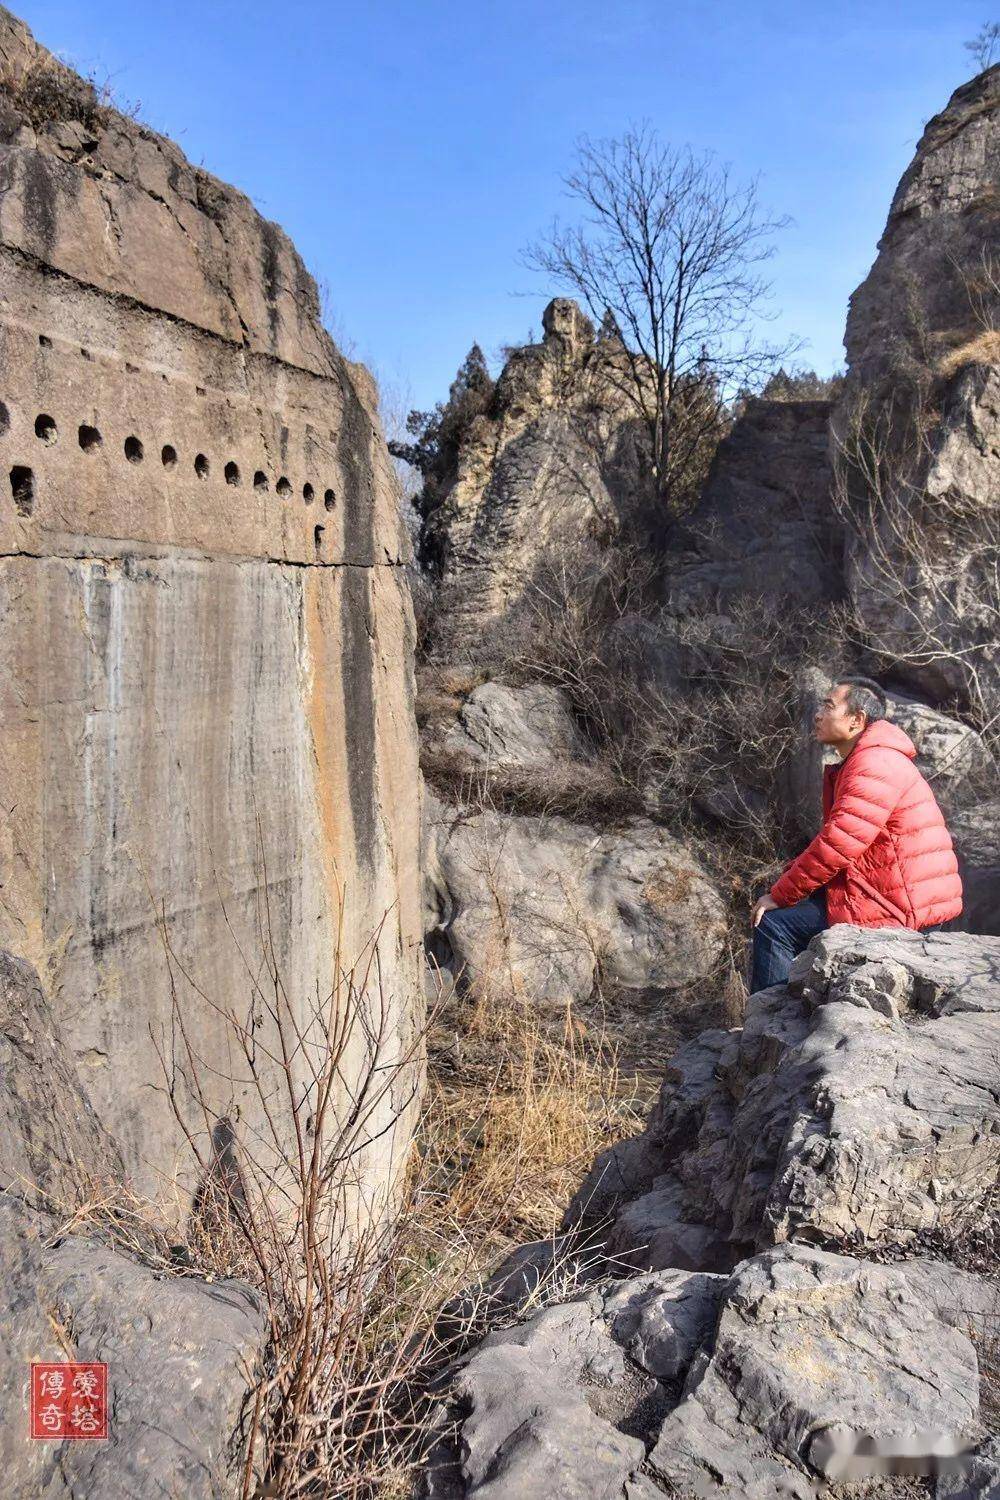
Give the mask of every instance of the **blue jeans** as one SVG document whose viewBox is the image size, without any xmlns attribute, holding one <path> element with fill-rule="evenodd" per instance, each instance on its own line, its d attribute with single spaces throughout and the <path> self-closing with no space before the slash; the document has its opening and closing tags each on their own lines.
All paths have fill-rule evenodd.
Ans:
<svg viewBox="0 0 1000 1500">
<path fill-rule="evenodd" d="M 794 958 L 805 949 L 812 938 L 828 927 L 825 890 L 821 889 L 791 907 L 766 912 L 753 932 L 753 955 L 750 994 L 786 981 Z"/>
</svg>

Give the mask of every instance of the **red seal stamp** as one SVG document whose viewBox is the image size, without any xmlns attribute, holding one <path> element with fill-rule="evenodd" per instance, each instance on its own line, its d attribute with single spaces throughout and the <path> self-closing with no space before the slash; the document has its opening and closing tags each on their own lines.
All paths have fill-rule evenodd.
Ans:
<svg viewBox="0 0 1000 1500">
<path fill-rule="evenodd" d="M 31 1364 L 30 1395 L 30 1438 L 40 1440 L 104 1440 L 108 1439 L 107 1365 L 100 1362 L 80 1362 L 36 1363 Z"/>
</svg>

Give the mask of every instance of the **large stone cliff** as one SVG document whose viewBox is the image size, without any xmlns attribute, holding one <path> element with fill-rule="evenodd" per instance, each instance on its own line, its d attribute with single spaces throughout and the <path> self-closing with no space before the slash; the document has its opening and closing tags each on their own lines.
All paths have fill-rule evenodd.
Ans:
<svg viewBox="0 0 1000 1500">
<path fill-rule="evenodd" d="M 419 987 L 418 774 L 412 707 L 412 619 L 395 488 L 368 373 L 342 358 L 321 325 L 316 287 L 286 235 L 238 192 L 190 164 L 173 143 L 103 105 L 87 85 L 37 45 L 22 23 L 0 9 L 0 753 L 0 944 L 33 962 L 93 1108 L 121 1145 L 128 1170 L 149 1190 L 174 1176 L 181 1139 L 165 1089 L 165 1067 L 183 1080 L 179 1019 L 201 1070 L 211 1112 L 253 1124 L 259 1106 L 234 1067 L 227 1015 L 269 1042 L 258 981 L 276 973 L 304 1023 L 378 931 L 382 1063 L 408 1053 Z M 370 1129 L 369 1184 L 383 1183 L 408 1131 L 403 1086 Z M 383 1129 L 397 1104 L 404 1114 L 396 1131 Z"/>
</svg>

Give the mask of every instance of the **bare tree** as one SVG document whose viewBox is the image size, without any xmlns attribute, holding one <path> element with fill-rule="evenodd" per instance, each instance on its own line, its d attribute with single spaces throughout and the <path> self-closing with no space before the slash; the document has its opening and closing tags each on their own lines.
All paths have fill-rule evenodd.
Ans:
<svg viewBox="0 0 1000 1500">
<path fill-rule="evenodd" d="M 1000 46 L 1000 22 L 984 23 L 976 36 L 964 44 L 965 48 L 972 56 L 980 72 L 992 66 Z"/>
<path fill-rule="evenodd" d="M 726 402 L 757 381 L 797 347 L 797 340 L 777 348 L 758 339 L 756 324 L 764 316 L 770 285 L 759 268 L 774 253 L 770 237 L 788 221 L 766 218 L 758 207 L 756 181 L 740 187 L 731 182 L 729 169 L 710 155 L 662 142 L 650 127 L 631 128 L 621 139 L 579 142 L 576 166 L 565 182 L 569 195 L 582 206 L 582 218 L 569 227 L 556 220 L 548 234 L 523 252 L 526 263 L 581 299 L 607 339 L 620 342 L 619 381 L 648 430 L 657 494 L 676 509 L 685 471 L 720 418 Z"/>
</svg>

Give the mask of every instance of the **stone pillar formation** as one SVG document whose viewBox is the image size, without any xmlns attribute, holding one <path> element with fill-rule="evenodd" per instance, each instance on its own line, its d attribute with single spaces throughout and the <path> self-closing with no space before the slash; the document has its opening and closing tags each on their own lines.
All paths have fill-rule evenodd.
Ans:
<svg viewBox="0 0 1000 1500">
<path fill-rule="evenodd" d="M 38 46 L 22 23 L 0 8 L 0 945 L 36 964 L 89 1098 L 145 1189 L 162 1188 L 184 1157 L 154 1043 L 177 1049 L 164 938 L 207 1001 L 185 984 L 179 998 L 199 1054 L 209 1064 L 213 1107 L 250 1126 L 255 1112 L 215 1007 L 250 1015 L 266 930 L 293 1005 L 331 993 L 340 909 L 346 963 L 361 952 L 384 913 L 379 949 L 389 1048 L 405 1053 L 417 1028 L 419 984 L 418 775 L 412 700 L 412 622 L 395 488 L 368 372 L 342 358 L 321 325 L 316 288 L 288 238 L 242 195 L 189 163 L 173 143 L 101 104 L 85 83 Z M 377 1188 L 408 1141 L 412 1091 L 401 1081 L 393 1096 L 404 1113 L 394 1129 L 383 1109 L 361 1176 Z"/>
</svg>

